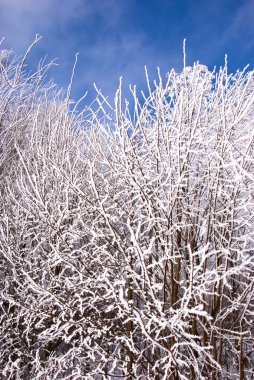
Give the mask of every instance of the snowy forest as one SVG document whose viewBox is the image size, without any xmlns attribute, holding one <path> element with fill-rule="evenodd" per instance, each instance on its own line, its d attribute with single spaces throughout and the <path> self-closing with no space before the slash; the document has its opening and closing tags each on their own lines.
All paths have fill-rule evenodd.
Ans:
<svg viewBox="0 0 254 380">
<path fill-rule="evenodd" d="M 146 70 L 147 87 L 142 93 L 130 86 L 130 99 L 124 100 L 121 81 L 112 103 L 98 88 L 94 101 L 80 112 L 80 102 L 74 103 L 71 96 L 72 78 L 66 91 L 59 90 L 52 80 L 45 78 L 51 65 L 42 60 L 35 72 L 28 71 L 26 64 L 27 53 L 22 59 L 5 50 L 0 50 L 0 207 L 1 211 L 0 248 L 0 378 L 4 380 L 90 380 L 254 380 L 254 169 L 254 72 L 246 68 L 233 74 L 228 72 L 227 64 L 212 71 L 197 62 L 190 67 L 184 64 L 180 72 L 172 69 L 165 78 L 159 72 L 154 81 Z"/>
</svg>

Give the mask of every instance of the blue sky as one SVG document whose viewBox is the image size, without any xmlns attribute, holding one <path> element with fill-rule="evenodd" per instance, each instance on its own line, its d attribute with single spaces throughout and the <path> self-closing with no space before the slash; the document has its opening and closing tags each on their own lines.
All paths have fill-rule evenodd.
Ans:
<svg viewBox="0 0 254 380">
<path fill-rule="evenodd" d="M 51 71 L 51 75 L 59 86 L 67 87 L 75 58 L 75 53 L 79 51 L 79 56 L 72 96 L 77 99 L 88 90 L 90 99 L 94 96 L 93 83 L 95 82 L 105 95 L 113 96 L 118 84 L 118 78 L 122 75 L 125 86 L 136 84 L 138 89 L 144 89 L 145 83 L 144 66 L 147 65 L 151 77 L 155 78 L 157 65 L 164 76 L 173 67 L 180 72 L 183 64 L 182 44 L 185 37 L 187 41 L 187 64 L 191 65 L 197 60 L 211 68 L 224 64 L 224 55 L 228 53 L 229 70 L 233 71 L 248 64 L 253 68 L 254 50 L 254 0 L 248 0 L 119 0 L 0 0 L 0 38 L 5 37 L 2 48 L 11 48 L 18 54 L 22 54 L 37 33 L 43 36 L 30 57 L 30 65 L 34 66 L 45 55 L 50 59 L 56 58 L 59 66 Z"/>
</svg>

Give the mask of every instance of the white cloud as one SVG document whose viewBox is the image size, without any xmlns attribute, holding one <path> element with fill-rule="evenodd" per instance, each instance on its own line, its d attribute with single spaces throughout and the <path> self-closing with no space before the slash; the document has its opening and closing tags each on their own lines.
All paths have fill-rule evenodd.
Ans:
<svg viewBox="0 0 254 380">
<path fill-rule="evenodd" d="M 54 72 L 57 82 L 66 87 L 70 77 L 75 54 L 78 50 L 80 53 L 74 86 L 79 94 L 86 92 L 87 88 L 90 88 L 95 81 L 105 94 L 113 94 L 117 86 L 119 76 L 123 75 L 126 88 L 130 82 L 143 87 L 145 78 L 144 71 L 144 64 L 153 68 L 164 63 L 163 69 L 168 65 L 176 62 L 178 56 L 173 51 L 171 56 L 166 57 L 164 52 L 156 53 L 153 47 L 147 43 L 145 32 L 130 29 L 126 28 L 126 16 L 133 0 L 124 1 L 114 0 L 74 0 L 70 1 L 56 0 L 0 0 L 0 38 L 5 35 L 7 47 L 13 48 L 18 54 L 22 54 L 34 38 L 35 34 L 39 34 L 44 37 L 36 48 L 36 59 L 48 54 L 49 58 L 59 58 L 60 68 Z M 181 55 L 181 45 L 178 51 Z"/>
<path fill-rule="evenodd" d="M 52 38 L 55 30 L 64 32 L 66 27 L 66 23 L 75 21 L 82 18 L 84 23 L 88 22 L 96 15 L 100 15 L 103 21 L 111 25 L 118 21 L 121 16 L 121 11 L 123 7 L 116 6 L 116 0 L 107 0 L 107 2 L 96 0 L 91 1 L 75 0 L 70 1 L 50 0 L 0 0 L 0 36 L 6 37 L 6 42 L 12 46 L 16 50 L 28 45 L 36 34 L 46 34 L 52 31 Z"/>
</svg>

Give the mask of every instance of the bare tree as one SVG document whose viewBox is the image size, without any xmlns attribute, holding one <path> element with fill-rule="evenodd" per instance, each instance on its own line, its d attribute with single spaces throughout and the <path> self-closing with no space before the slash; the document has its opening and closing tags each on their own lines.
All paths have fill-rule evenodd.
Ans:
<svg viewBox="0 0 254 380">
<path fill-rule="evenodd" d="M 0 90 L 1 134 L 1 280 L 1 346 L 0 363 L 2 379 L 163 379 L 168 380 L 201 379 L 253 379 L 253 318 L 253 149 L 254 73 L 246 70 L 228 75 L 226 65 L 216 73 L 199 64 L 184 68 L 180 75 L 172 69 L 164 84 L 159 72 L 157 81 L 151 84 L 147 73 L 148 92 L 140 100 L 132 87 L 132 106 L 122 100 L 121 82 L 112 107 L 99 91 L 94 103 L 80 114 L 70 108 L 69 90 L 66 98 L 54 88 L 53 83 L 45 84 L 42 79 L 47 66 L 40 65 L 37 73 L 28 76 L 23 72 L 24 60 L 1 66 Z"/>
</svg>

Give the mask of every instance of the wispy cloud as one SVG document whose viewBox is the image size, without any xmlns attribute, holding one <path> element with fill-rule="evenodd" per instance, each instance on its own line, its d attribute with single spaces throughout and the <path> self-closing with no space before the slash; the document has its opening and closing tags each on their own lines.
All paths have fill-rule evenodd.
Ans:
<svg viewBox="0 0 254 380">
<path fill-rule="evenodd" d="M 127 22 L 131 15 L 131 6 L 135 4 L 133 0 L 125 1 L 109 0 L 105 1 L 95 0 L 91 1 L 75 0 L 64 3 L 60 0 L 46 0 L 42 1 L 26 0 L 21 1 L 15 0 L 4 1 L 0 0 L 1 13 L 0 18 L 0 35 L 6 35 L 6 43 L 20 54 L 31 43 L 36 33 L 43 35 L 43 40 L 36 49 L 38 56 L 48 54 L 50 58 L 58 57 L 61 67 L 59 74 L 55 71 L 56 79 L 66 85 L 70 74 L 76 52 L 80 52 L 77 70 L 77 77 L 74 87 L 79 95 L 91 88 L 93 82 L 97 83 L 105 93 L 114 94 L 119 76 L 123 75 L 125 84 L 135 83 L 144 86 L 144 64 L 154 68 L 159 65 L 166 70 L 166 61 L 171 64 L 176 62 L 175 55 L 165 58 L 163 52 L 157 52 L 154 46 L 150 43 L 145 30 L 140 29 L 133 25 L 133 29 Z M 65 80 L 60 78 L 63 72 L 65 73 Z"/>
<path fill-rule="evenodd" d="M 253 0 L 246 0 L 241 5 L 236 11 L 229 26 L 228 27 L 223 37 L 224 44 L 226 44 L 229 39 L 233 40 L 236 42 L 241 43 L 243 49 L 249 49 L 254 47 L 254 38 L 253 40 L 254 28 L 253 18 L 254 12 L 254 4 Z"/>
</svg>

